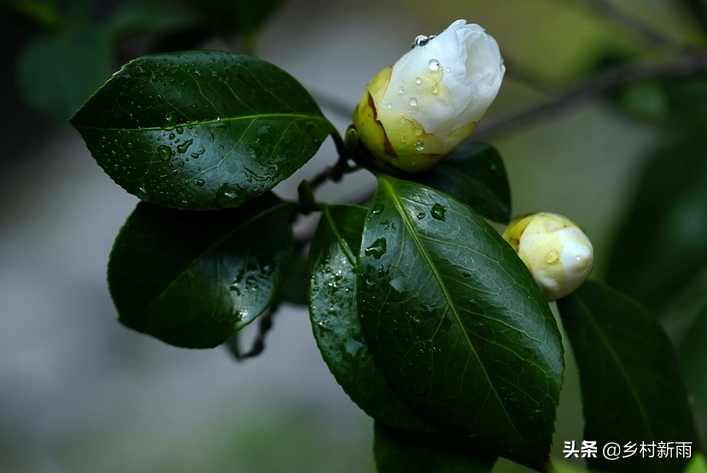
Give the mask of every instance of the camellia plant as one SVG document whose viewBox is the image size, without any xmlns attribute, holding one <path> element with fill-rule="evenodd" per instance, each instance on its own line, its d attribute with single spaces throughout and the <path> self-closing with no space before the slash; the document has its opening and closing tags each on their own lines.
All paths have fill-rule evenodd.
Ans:
<svg viewBox="0 0 707 473">
<path fill-rule="evenodd" d="M 497 42 L 479 26 L 458 20 L 438 36 L 418 36 L 403 58 L 374 77 L 353 113 L 353 124 L 342 138 L 304 87 L 277 66 L 249 56 L 217 51 L 194 51 L 143 56 L 124 65 L 70 118 L 100 166 L 124 189 L 142 199 L 117 236 L 108 267 L 109 288 L 123 325 L 183 348 L 212 348 L 226 343 L 241 358 L 237 332 L 260 317 L 264 328 L 281 302 L 303 302 L 292 289 L 307 280 L 306 296 L 315 340 L 331 372 L 352 400 L 375 420 L 374 455 L 379 472 L 489 472 L 500 455 L 538 471 L 551 471 L 550 451 L 565 367 L 563 341 L 548 301 L 555 300 L 581 375 L 586 438 L 597 443 L 682 442 L 699 451 L 699 442 L 671 343 L 654 315 L 618 291 L 587 279 L 593 264 L 593 248 L 584 232 L 566 217 L 548 213 L 517 217 L 501 235 L 488 221 L 507 225 L 511 219 L 509 185 L 501 156 L 490 144 L 466 142 L 501 86 L 505 70 Z M 367 205 L 322 202 L 315 196 L 320 183 L 356 171 L 374 173 L 378 186 Z M 337 162 L 312 180 L 300 183 L 298 201 L 283 200 L 271 190 L 311 159 L 329 136 L 336 143 Z M 590 468 L 620 472 L 682 472 L 691 456 L 648 459 L 637 455 L 615 463 L 600 454 L 586 457 Z M 294 240 L 292 225 L 299 215 L 318 212 L 320 221 L 311 241 Z"/>
</svg>

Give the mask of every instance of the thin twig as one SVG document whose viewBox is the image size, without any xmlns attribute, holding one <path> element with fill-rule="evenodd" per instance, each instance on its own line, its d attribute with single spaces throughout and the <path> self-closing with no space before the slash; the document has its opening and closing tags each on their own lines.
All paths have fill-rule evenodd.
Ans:
<svg viewBox="0 0 707 473">
<path fill-rule="evenodd" d="M 258 332 L 250 348 L 247 352 L 240 354 L 240 358 L 242 359 L 254 357 L 260 354 L 265 349 L 265 341 L 267 333 L 269 332 L 273 325 L 273 318 L 277 311 L 277 306 L 270 306 L 259 318 Z"/>
<path fill-rule="evenodd" d="M 674 60 L 659 64 L 635 63 L 599 74 L 569 87 L 559 93 L 550 101 L 521 110 L 495 120 L 489 120 L 481 124 L 472 136 L 473 140 L 477 141 L 538 120 L 546 116 L 562 112 L 590 99 L 610 89 L 629 82 L 646 78 L 684 77 L 701 74 L 707 74 L 707 54 L 703 53 L 686 52 L 677 56 Z"/>
<path fill-rule="evenodd" d="M 348 159 L 345 153 L 340 155 L 339 158 L 334 166 L 328 166 L 312 178 L 309 182 L 314 191 L 328 180 L 335 182 L 339 182 L 349 167 L 348 164 Z"/>
</svg>

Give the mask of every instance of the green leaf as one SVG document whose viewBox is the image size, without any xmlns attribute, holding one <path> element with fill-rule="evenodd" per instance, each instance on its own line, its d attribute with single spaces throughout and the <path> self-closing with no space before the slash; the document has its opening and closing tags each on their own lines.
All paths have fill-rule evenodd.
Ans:
<svg viewBox="0 0 707 473">
<path fill-rule="evenodd" d="M 271 16 L 283 2 L 283 0 L 260 0 L 256 1 L 246 0 L 183 0 L 186 4 L 218 28 L 231 34 L 252 35 L 260 28 L 267 18 Z"/>
<path fill-rule="evenodd" d="M 578 468 L 568 463 L 563 462 L 553 461 L 551 473 L 586 473 L 587 470 Z"/>
<path fill-rule="evenodd" d="M 699 442 L 694 426 L 686 392 L 681 379 L 672 346 L 659 321 L 654 315 L 624 295 L 599 283 L 588 281 L 572 294 L 558 301 L 558 307 L 579 368 L 585 423 L 584 437 L 602 446 L 611 441 L 623 446 L 629 442 L 637 443 L 639 452 L 641 442 L 692 442 L 692 448 L 697 451 Z M 644 473 L 659 472 L 666 473 L 683 471 L 688 459 L 642 459 L 640 453 L 617 461 L 606 460 L 602 455 L 586 459 L 590 468 L 611 472 L 640 471 Z"/>
<path fill-rule="evenodd" d="M 377 189 L 366 220 L 360 254 L 358 285 L 359 305 L 366 342 L 389 383 L 415 411 L 453 431 L 472 436 L 476 442 L 518 462 L 537 469 L 544 468 L 548 460 L 563 373 L 563 353 L 559 331 L 545 298 L 525 266 L 512 249 L 491 226 L 469 208 L 443 193 L 421 185 L 380 174 Z"/>
<path fill-rule="evenodd" d="M 72 125 L 79 130 L 99 165 L 120 185 L 143 200 L 172 207 L 200 210 L 234 207 L 272 188 L 299 168 L 314 155 L 328 134 L 335 131 L 306 90 L 292 77 L 277 67 L 261 60 L 230 53 L 211 51 L 195 51 L 141 57 L 127 64 L 90 98 L 71 120 Z"/>
<path fill-rule="evenodd" d="M 702 454 L 698 452 L 690 461 L 683 473 L 707 473 L 707 464 Z"/>
<path fill-rule="evenodd" d="M 404 179 L 418 182 L 448 193 L 480 214 L 484 217 L 496 222 L 508 223 L 511 216 L 511 207 L 510 190 L 507 176 L 504 165 L 499 153 L 490 145 L 483 143 L 476 143 L 457 147 L 452 154 L 424 173 L 413 173 L 400 176 Z"/>
<path fill-rule="evenodd" d="M 308 303 L 308 258 L 300 249 L 296 249 L 291 259 L 286 272 L 284 281 L 277 296 L 277 300 L 297 305 L 306 306 Z"/>
<path fill-rule="evenodd" d="M 374 428 L 374 456 L 378 473 L 487 473 L 491 471 L 498 457 L 487 452 L 473 450 L 470 439 L 463 437 L 455 437 L 409 432 L 391 428 L 376 421 Z"/>
<path fill-rule="evenodd" d="M 149 334 L 170 344 L 192 348 L 209 348 L 223 343 L 263 312 L 272 301 L 281 283 L 290 258 L 293 240 L 290 219 L 291 205 L 268 193 L 238 208 L 213 212 L 180 211 L 144 203 L 139 204 L 118 235 L 111 254 L 108 269 L 109 288 L 123 324 L 137 331 Z"/>
<path fill-rule="evenodd" d="M 705 376 L 705 368 L 707 361 L 707 347 L 705 343 L 707 339 L 707 298 L 703 298 L 703 305 L 692 318 L 688 331 L 683 338 L 677 348 L 677 354 L 679 362 L 686 384 L 693 395 L 697 397 L 703 402 L 707 402 L 707 376 Z"/>
<path fill-rule="evenodd" d="M 16 70 L 19 93 L 23 100 L 30 106 L 46 114 L 55 120 L 64 123 L 86 98 L 110 76 L 111 63 L 113 55 L 113 45 L 106 31 L 96 26 L 84 25 L 68 29 L 54 36 L 40 37 L 33 40 L 21 54 Z"/>
<path fill-rule="evenodd" d="M 415 415 L 389 386 L 373 359 L 365 343 L 359 318 L 356 299 L 356 274 L 357 260 L 367 208 L 351 205 L 323 206 L 320 221 L 311 244 L 310 255 L 310 285 L 309 289 L 310 313 L 314 335 L 321 353 L 331 372 L 347 394 L 370 416 L 386 424 L 408 430 L 429 431 L 435 430 Z"/>
<path fill-rule="evenodd" d="M 139 33 L 171 30 L 185 27 L 191 25 L 194 21 L 193 17 L 176 5 L 171 5 L 152 3 L 129 2 L 119 5 L 108 20 L 106 26 L 111 36 L 116 39 L 126 38 Z"/>
<path fill-rule="evenodd" d="M 607 278 L 608 283 L 654 310 L 662 308 L 670 298 L 688 284 L 707 263 L 707 217 L 707 162 L 704 158 L 707 146 L 701 130 L 697 135 L 690 135 L 677 138 L 657 149 L 650 158 L 640 176 L 636 194 L 617 232 L 617 238 L 612 253 L 608 255 L 609 267 Z"/>
</svg>

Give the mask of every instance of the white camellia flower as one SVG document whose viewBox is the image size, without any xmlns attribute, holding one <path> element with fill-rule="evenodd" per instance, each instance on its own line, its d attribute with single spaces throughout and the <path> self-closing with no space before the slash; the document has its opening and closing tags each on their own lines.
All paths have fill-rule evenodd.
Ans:
<svg viewBox="0 0 707 473">
<path fill-rule="evenodd" d="M 509 224 L 503 235 L 527 266 L 548 300 L 555 300 L 565 296 L 577 289 L 591 273 L 593 266 L 593 247 L 584 232 L 573 222 L 561 215 L 550 213 L 538 213 L 530 215 L 518 217 Z"/>
<path fill-rule="evenodd" d="M 438 36 L 417 36 L 412 49 L 391 66 L 381 71 L 370 83 L 354 113 L 354 125 L 364 146 L 371 152 L 375 163 L 381 167 L 390 169 L 389 163 L 399 170 L 410 172 L 423 171 L 451 152 L 458 144 L 470 135 L 483 115 L 498 93 L 505 70 L 497 42 L 476 24 L 466 24 L 466 20 L 457 20 Z"/>
</svg>

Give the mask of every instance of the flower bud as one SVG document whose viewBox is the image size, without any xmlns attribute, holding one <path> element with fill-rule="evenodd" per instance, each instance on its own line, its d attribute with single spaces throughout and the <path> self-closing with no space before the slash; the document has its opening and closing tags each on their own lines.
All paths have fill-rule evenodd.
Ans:
<svg viewBox="0 0 707 473">
<path fill-rule="evenodd" d="M 573 222 L 561 215 L 550 213 L 537 213 L 518 217 L 509 224 L 503 235 L 527 266 L 548 300 L 556 300 L 569 294 L 581 285 L 591 273 L 593 266 L 593 248 L 585 233 Z"/>
<path fill-rule="evenodd" d="M 457 20 L 438 36 L 418 36 L 411 51 L 402 56 L 395 64 L 381 71 L 371 82 L 354 112 L 353 120 L 363 145 L 369 150 L 375 163 L 385 169 L 390 167 L 387 163 L 402 171 L 419 172 L 429 168 L 441 158 L 451 153 L 458 144 L 470 135 L 498 92 L 505 70 L 496 41 L 476 24 L 466 24 L 466 20 Z"/>
</svg>

